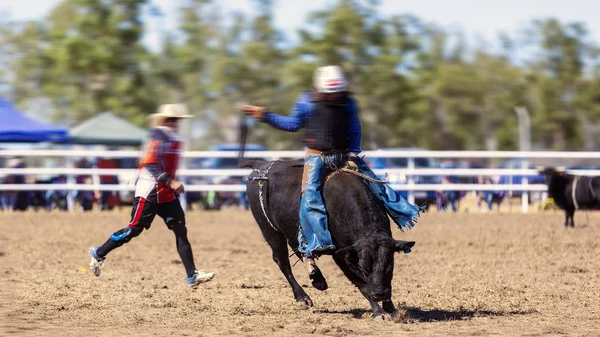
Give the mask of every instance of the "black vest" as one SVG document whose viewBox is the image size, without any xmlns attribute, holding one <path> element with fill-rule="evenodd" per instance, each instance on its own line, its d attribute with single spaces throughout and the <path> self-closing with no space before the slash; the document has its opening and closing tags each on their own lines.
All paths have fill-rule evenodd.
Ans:
<svg viewBox="0 0 600 337">
<path fill-rule="evenodd" d="M 315 106 L 312 113 L 305 123 L 305 138 L 304 143 L 308 148 L 322 151 L 326 151 L 334 149 L 338 149 L 347 150 L 349 146 L 349 125 L 350 115 L 348 103 L 349 99 L 344 99 L 342 103 L 320 102 L 315 102 Z"/>
</svg>

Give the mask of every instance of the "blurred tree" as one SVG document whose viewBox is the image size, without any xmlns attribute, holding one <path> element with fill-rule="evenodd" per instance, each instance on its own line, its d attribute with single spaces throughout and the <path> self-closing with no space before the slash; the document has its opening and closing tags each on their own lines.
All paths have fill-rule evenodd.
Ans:
<svg viewBox="0 0 600 337">
<path fill-rule="evenodd" d="M 219 30 L 221 15 L 212 0 L 185 0 L 179 12 L 181 16 L 180 25 L 177 34 L 169 33 L 164 38 L 162 50 L 154 59 L 152 70 L 153 80 L 156 84 L 157 92 L 160 102 L 181 102 L 186 104 L 195 117 L 191 124 L 190 139 L 185 140 L 189 148 L 206 147 L 206 142 L 196 139 L 196 135 L 208 132 L 205 121 L 210 117 L 209 109 L 213 94 L 210 87 L 212 79 L 212 72 L 211 65 L 217 52 L 216 44 L 220 36 Z"/>
<path fill-rule="evenodd" d="M 237 142 L 238 105 L 243 102 L 250 102 L 268 106 L 271 111 L 281 111 L 282 101 L 279 97 L 281 90 L 281 69 L 285 61 L 282 45 L 283 37 L 273 25 L 273 0 L 252 0 L 256 14 L 249 18 L 237 12 L 233 17 L 233 22 L 224 32 L 220 39 L 212 67 L 212 75 L 211 88 L 215 96 L 211 106 L 212 114 L 208 120 L 209 126 L 206 138 L 213 142 L 219 141 L 232 142 Z M 251 134 L 251 141 L 270 145 L 274 150 L 289 145 L 278 141 L 284 138 L 265 127 L 260 127 Z"/>
<path fill-rule="evenodd" d="M 5 77 L 10 85 L 12 96 L 18 101 L 28 99 L 35 96 L 39 93 L 40 85 L 39 70 L 42 64 L 42 59 L 40 53 L 40 47 L 42 44 L 41 24 L 37 22 L 18 23 L 3 25 L 2 39 L 3 59 L 5 70 Z"/>
<path fill-rule="evenodd" d="M 286 100 L 291 103 L 300 91 L 310 90 L 312 75 L 316 67 L 331 64 L 339 64 L 344 68 L 351 83 L 351 90 L 359 102 L 363 129 L 363 149 L 386 146 L 414 145 L 418 143 L 412 138 L 421 130 L 420 116 L 411 115 L 409 107 L 415 101 L 415 91 L 403 68 L 408 66 L 407 56 L 417 47 L 413 37 L 408 31 L 408 27 L 414 18 L 401 16 L 385 19 L 378 14 L 376 1 L 363 2 L 359 1 L 341 0 L 322 10 L 314 12 L 310 15 L 307 26 L 300 31 L 301 42 L 292 52 L 291 61 L 286 65 L 285 73 Z"/>
<path fill-rule="evenodd" d="M 420 138 L 417 143 L 427 148 L 436 149 L 453 149 L 459 146 L 456 136 L 456 130 L 451 122 L 452 114 L 442 96 L 441 92 L 445 85 L 439 83 L 443 78 L 454 79 L 453 75 L 444 77 L 441 75 L 453 66 L 446 52 L 448 34 L 438 27 L 431 24 L 426 24 L 415 18 L 413 24 L 418 40 L 418 48 L 414 58 L 413 71 L 415 75 L 413 80 L 418 89 L 419 102 L 414 108 L 416 114 L 430 120 L 424 127 L 436 132 L 420 132 Z M 460 52 L 456 49 L 453 54 L 454 59 L 460 58 Z"/>
<path fill-rule="evenodd" d="M 578 84 L 578 88 L 574 103 L 578 113 L 582 127 L 583 135 L 582 139 L 583 145 L 583 150 L 590 151 L 596 151 L 600 143 L 600 131 L 599 127 L 600 121 L 600 89 L 600 76 L 594 76 L 594 78 L 588 79 L 582 79 Z"/>
<path fill-rule="evenodd" d="M 0 96 L 8 96 L 10 77 L 9 71 L 10 67 L 10 59 L 13 52 L 11 49 L 13 46 L 11 42 L 12 29 L 9 22 L 4 20 L 0 19 L 0 55 L 3 55 L 0 58 Z"/>
<path fill-rule="evenodd" d="M 147 82 L 146 72 L 149 65 L 150 55 L 140 42 L 143 31 L 141 16 L 146 0 L 65 0 L 52 10 L 48 17 L 43 21 L 29 24 L 15 38 L 24 40 L 32 44 L 31 49 L 25 47 L 23 57 L 16 71 L 16 99 L 23 100 L 28 98 L 28 91 L 35 89 L 54 100 L 57 108 L 56 118 L 68 117 L 73 123 L 86 119 L 101 111 L 111 111 L 138 123 L 143 123 L 147 114 L 153 112 L 156 106 L 156 96 L 154 90 Z"/>
<path fill-rule="evenodd" d="M 583 25 L 579 23 L 563 24 L 556 19 L 537 20 L 533 22 L 530 32 L 540 51 L 540 55 L 532 62 L 530 82 L 532 86 L 532 118 L 534 133 L 534 140 L 554 150 L 580 149 L 583 144 L 583 122 L 588 121 L 591 116 L 579 114 L 576 104 L 579 96 L 579 106 L 586 106 L 585 98 L 588 94 L 579 94 L 580 85 L 590 82 L 582 82 L 585 65 L 592 47 L 587 40 L 587 33 Z"/>
<path fill-rule="evenodd" d="M 437 111 L 434 129 L 443 131 L 433 134 L 431 147 L 439 149 L 460 149 L 483 150 L 516 149 L 518 136 L 516 117 L 514 113 L 514 106 L 525 104 L 525 82 L 520 70 L 510 65 L 505 58 L 491 55 L 478 51 L 471 62 L 450 59 L 441 62 L 438 66 L 436 76 L 432 78 L 433 94 L 427 98 L 430 104 Z"/>
<path fill-rule="evenodd" d="M 476 91 L 479 97 L 476 109 L 478 115 L 477 119 L 480 123 L 477 142 L 486 146 L 476 145 L 470 148 L 482 150 L 518 150 L 519 143 L 518 122 L 514 107 L 527 105 L 527 86 L 526 79 L 522 71 L 511 64 L 506 57 L 490 55 L 481 51 L 476 53 L 474 61 L 471 65 L 476 71 L 478 81 L 481 85 Z"/>
<path fill-rule="evenodd" d="M 430 149 L 517 149 L 518 130 L 514 106 L 527 106 L 532 115 L 533 141 L 536 148 L 595 150 L 600 143 L 600 97 L 597 89 L 600 82 L 600 49 L 580 23 L 563 23 L 553 18 L 534 21 L 528 28 L 523 42 L 506 34 L 499 34 L 499 51 L 491 52 L 488 44 L 482 42 L 475 48 L 469 46 L 462 32 L 448 30 L 409 15 L 387 15 L 379 10 L 379 0 L 339 0 L 327 2 L 321 9 L 311 13 L 299 32 L 299 42 L 293 45 L 275 28 L 273 14 L 274 0 L 251 0 L 254 12 L 248 15 L 236 13 L 228 17 L 219 11 L 218 2 L 210 0 L 180 0 L 180 27 L 164 36 L 163 48 L 157 53 L 150 52 L 139 42 L 143 32 L 142 16 L 161 14 L 148 0 L 63 0 L 44 20 L 16 24 L 0 21 L 0 51 L 4 56 L 0 62 L 0 78 L 9 83 L 12 98 L 21 103 L 43 96 L 52 99 L 57 112 L 55 118 L 69 117 L 73 124 L 103 110 L 110 110 L 141 125 L 160 103 L 174 101 L 186 103 L 198 118 L 195 126 L 204 130 L 194 148 L 205 148 L 217 142 L 236 142 L 237 106 L 245 101 L 265 105 L 273 112 L 287 114 L 301 91 L 311 90 L 315 67 L 339 63 L 347 72 L 353 94 L 359 101 L 363 130 L 363 149 L 418 146 Z M 275 149 L 301 149 L 303 133 L 276 132 L 260 123 L 249 139 Z"/>
</svg>

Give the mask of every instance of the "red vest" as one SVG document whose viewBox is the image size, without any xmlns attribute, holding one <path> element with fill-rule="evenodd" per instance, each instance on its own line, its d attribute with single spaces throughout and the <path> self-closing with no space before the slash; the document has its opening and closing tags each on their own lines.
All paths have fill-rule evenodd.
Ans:
<svg viewBox="0 0 600 337">
<path fill-rule="evenodd" d="M 160 164 L 169 179 L 175 179 L 181 151 L 182 143 L 177 134 L 168 131 L 162 128 L 156 128 L 152 130 L 151 139 L 147 145 L 144 153 L 139 162 L 138 166 L 142 167 L 149 164 Z M 169 202 L 175 199 L 174 190 L 166 184 L 157 182 L 158 198 L 158 203 Z"/>
</svg>

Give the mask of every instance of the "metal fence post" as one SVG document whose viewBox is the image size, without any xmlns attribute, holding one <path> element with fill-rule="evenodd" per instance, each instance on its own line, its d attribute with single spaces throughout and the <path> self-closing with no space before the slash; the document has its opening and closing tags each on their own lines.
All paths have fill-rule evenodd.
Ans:
<svg viewBox="0 0 600 337">
<path fill-rule="evenodd" d="M 522 186 L 522 197 L 521 195 L 522 210 L 523 214 L 528 212 L 529 202 L 529 192 L 525 189 L 527 189 L 528 181 L 528 177 L 523 175 L 521 184 Z M 522 164 L 522 169 L 527 169 L 528 167 L 528 161 L 523 159 Z"/>
<path fill-rule="evenodd" d="M 408 172 L 407 181 L 407 185 L 410 189 L 408 192 L 408 202 L 412 204 L 415 204 L 415 198 L 413 189 L 414 187 L 414 181 L 415 181 L 414 177 L 415 161 L 413 157 L 408 157 L 407 160 L 407 166 Z"/>
<path fill-rule="evenodd" d="M 519 126 L 519 151 L 531 151 L 531 126 L 530 119 L 528 111 L 525 107 L 515 107 L 515 112 L 518 118 Z M 527 214 L 529 203 L 529 198 L 528 191 L 523 190 L 521 199 L 522 203 L 522 212 Z M 523 175 L 522 182 L 522 187 L 525 188 L 528 184 L 528 177 Z M 521 168 L 526 170 L 528 167 L 528 161 L 523 158 Z"/>
<path fill-rule="evenodd" d="M 67 207 L 69 212 L 73 212 L 74 210 L 74 204 L 73 193 L 76 191 L 72 191 L 67 189 Z M 68 169 L 73 169 L 75 165 L 74 164 L 74 160 L 72 156 L 68 156 L 66 160 L 66 165 Z M 68 175 L 67 173 L 67 179 L 66 183 L 69 185 L 75 184 L 74 174 L 69 173 Z"/>
</svg>

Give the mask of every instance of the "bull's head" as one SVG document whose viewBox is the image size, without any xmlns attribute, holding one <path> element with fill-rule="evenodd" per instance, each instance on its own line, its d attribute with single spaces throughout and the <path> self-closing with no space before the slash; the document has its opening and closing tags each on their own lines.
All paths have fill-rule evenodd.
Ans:
<svg viewBox="0 0 600 337">
<path fill-rule="evenodd" d="M 394 240 L 390 238 L 381 238 L 379 239 L 361 241 L 351 246 L 342 249 L 336 252 L 337 257 L 345 260 L 347 265 L 356 277 L 360 279 L 368 285 L 371 297 L 375 301 L 383 301 L 391 299 L 391 282 L 393 277 L 394 261 L 394 254 L 401 251 L 408 253 L 415 242 L 411 241 Z"/>
<path fill-rule="evenodd" d="M 551 184 L 553 180 L 557 177 L 563 176 L 565 173 L 566 169 L 563 167 L 555 167 L 557 168 L 549 167 L 543 167 L 539 166 L 541 167 L 537 167 L 538 172 L 544 177 L 544 181 L 545 181 L 547 185 Z"/>
</svg>

